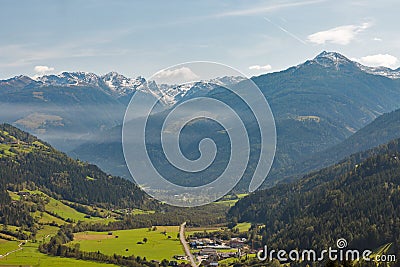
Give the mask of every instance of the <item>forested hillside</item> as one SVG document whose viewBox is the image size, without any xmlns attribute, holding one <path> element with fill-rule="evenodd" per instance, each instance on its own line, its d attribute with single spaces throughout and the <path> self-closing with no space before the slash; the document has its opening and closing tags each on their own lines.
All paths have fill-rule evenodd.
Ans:
<svg viewBox="0 0 400 267">
<path fill-rule="evenodd" d="M 350 247 L 362 249 L 372 249 L 388 243 L 392 243 L 392 249 L 399 254 L 400 233 L 400 140 L 398 139 L 387 144 L 366 152 L 356 154 L 338 164 L 308 175 L 296 183 L 281 185 L 264 191 L 260 191 L 241 200 L 231 209 L 229 213 L 233 221 L 248 221 L 265 224 L 261 231 L 262 243 L 271 247 L 288 249 L 301 248 L 325 248 L 334 245 L 337 239 L 344 238 L 349 242 Z"/>
<path fill-rule="evenodd" d="M 307 173 L 313 170 L 333 164 L 346 157 L 352 154 L 370 149 L 400 137 L 400 109 L 392 112 L 381 115 L 372 122 L 361 129 L 342 142 L 325 150 L 309 156 L 287 168 L 285 175 L 289 176 L 295 174 Z"/>
<path fill-rule="evenodd" d="M 16 220 L 25 221 L 29 224 L 31 220 L 28 213 L 23 213 L 24 207 L 10 206 L 11 200 L 6 190 L 17 191 L 24 188 L 33 189 L 38 189 L 53 197 L 83 204 L 89 204 L 109 208 L 113 207 L 126 208 L 154 208 L 158 205 L 131 182 L 124 179 L 107 175 L 96 166 L 83 162 L 74 160 L 52 148 L 49 144 L 41 141 L 29 134 L 7 124 L 0 124 L 0 222 L 4 222 L 7 218 L 9 224 Z"/>
</svg>

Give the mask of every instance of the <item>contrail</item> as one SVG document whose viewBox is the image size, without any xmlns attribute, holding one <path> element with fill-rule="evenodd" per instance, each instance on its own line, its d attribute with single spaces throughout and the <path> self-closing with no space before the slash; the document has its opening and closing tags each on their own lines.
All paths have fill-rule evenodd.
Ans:
<svg viewBox="0 0 400 267">
<path fill-rule="evenodd" d="M 307 43 L 300 38 L 294 34 L 290 32 L 284 28 L 274 23 L 269 19 L 265 17 L 263 18 L 274 26 L 278 28 L 293 38 L 305 45 L 307 45 Z"/>
</svg>

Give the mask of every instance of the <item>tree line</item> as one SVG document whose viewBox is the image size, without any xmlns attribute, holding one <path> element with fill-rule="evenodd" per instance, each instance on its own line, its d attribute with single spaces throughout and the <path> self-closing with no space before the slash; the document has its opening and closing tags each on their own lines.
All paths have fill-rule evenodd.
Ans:
<svg viewBox="0 0 400 267">
<path fill-rule="evenodd" d="M 400 139 L 398 139 L 374 150 L 356 154 L 338 164 L 310 174 L 306 176 L 300 181 L 289 184 L 279 185 L 273 188 L 255 193 L 239 201 L 229 212 L 231 220 L 256 222 L 265 224 L 265 227 L 259 229 L 258 234 L 261 238 L 260 245 L 267 244 L 272 249 L 280 248 L 288 250 L 297 249 L 315 249 L 319 250 L 336 246 L 336 239 L 345 238 L 348 242 L 349 248 L 366 249 L 374 250 L 385 244 L 392 243 L 390 251 L 400 257 Z"/>
</svg>

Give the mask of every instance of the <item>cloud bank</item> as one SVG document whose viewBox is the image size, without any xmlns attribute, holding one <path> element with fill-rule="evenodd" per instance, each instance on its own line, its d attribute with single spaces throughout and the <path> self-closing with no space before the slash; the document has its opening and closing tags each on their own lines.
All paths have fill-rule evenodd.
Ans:
<svg viewBox="0 0 400 267">
<path fill-rule="evenodd" d="M 40 65 L 34 67 L 34 72 L 38 75 L 44 75 L 50 72 L 53 72 L 55 68 L 46 66 Z"/>
<path fill-rule="evenodd" d="M 372 26 L 371 23 L 366 22 L 359 25 L 347 25 L 341 26 L 327 30 L 314 33 L 307 37 L 308 42 L 320 45 L 323 44 L 330 43 L 342 45 L 346 45 L 355 39 L 357 35 Z"/>
<path fill-rule="evenodd" d="M 153 77 L 156 82 L 160 84 L 162 83 L 171 84 L 178 84 L 193 81 L 199 79 L 199 76 L 193 72 L 190 68 L 186 67 L 182 67 L 176 69 L 170 70 L 172 69 L 163 70 L 158 73 Z"/>
<path fill-rule="evenodd" d="M 365 65 L 375 67 L 382 66 L 390 68 L 396 68 L 396 65 L 397 67 L 399 61 L 398 58 L 389 54 L 379 54 L 375 55 L 371 55 L 363 57 L 357 60 L 361 63 Z"/>
</svg>

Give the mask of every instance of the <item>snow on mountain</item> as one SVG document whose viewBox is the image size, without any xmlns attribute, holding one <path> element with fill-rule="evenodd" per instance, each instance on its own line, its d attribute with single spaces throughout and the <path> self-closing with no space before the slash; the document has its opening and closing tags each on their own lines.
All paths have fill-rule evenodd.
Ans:
<svg viewBox="0 0 400 267">
<path fill-rule="evenodd" d="M 191 87 L 186 90 L 186 92 L 179 94 L 175 98 L 177 102 L 184 100 L 190 99 L 191 98 L 204 96 L 209 92 L 214 89 L 220 86 L 229 86 L 224 84 L 217 79 L 213 79 L 216 81 L 212 82 L 211 80 L 209 81 L 203 81 L 197 82 L 192 84 Z"/>
<path fill-rule="evenodd" d="M 192 88 L 195 83 L 185 83 L 187 84 L 177 85 L 172 85 L 163 84 L 159 85 L 159 89 L 160 95 L 162 100 L 166 105 L 171 106 L 178 102 L 180 98 L 184 95 Z"/>
<path fill-rule="evenodd" d="M 146 82 L 144 78 L 139 76 L 139 77 L 132 79 L 134 78 L 128 78 L 122 75 L 115 72 L 111 72 L 101 77 L 101 78 L 104 83 L 111 91 L 120 95 L 127 95 L 134 91 Z"/>
<path fill-rule="evenodd" d="M 231 86 L 244 80 L 244 77 L 235 77 L 229 76 L 221 77 L 205 81 L 194 82 L 178 85 L 157 84 L 153 81 L 146 81 L 143 77 L 131 78 L 127 77 L 116 72 L 111 72 L 101 76 L 88 72 L 64 72 L 57 75 L 46 75 L 32 79 L 26 76 L 19 76 L 6 80 L 0 81 L 0 86 L 15 87 L 22 87 L 34 84 L 34 86 L 90 86 L 100 88 L 109 94 L 117 98 L 122 97 L 128 97 L 138 90 L 152 94 L 160 99 L 165 106 L 174 106 L 177 102 L 197 96 L 203 96 L 213 89 L 219 86 Z M 339 53 L 323 51 L 313 59 L 295 67 L 299 68 L 305 65 L 317 64 L 327 68 L 332 68 L 338 71 L 345 69 L 359 69 L 370 74 L 384 76 L 393 79 L 400 79 L 400 68 L 395 70 L 384 67 L 368 67 L 347 58 Z"/>
<path fill-rule="evenodd" d="M 148 88 L 152 91 L 152 93 L 160 98 L 161 102 L 167 106 L 172 106 L 183 99 L 191 98 L 197 96 L 203 96 L 210 91 L 215 88 L 219 86 L 230 86 L 239 82 L 245 79 L 244 77 L 236 77 L 224 76 L 226 77 L 217 78 L 209 80 L 204 81 L 192 82 L 187 83 L 178 85 L 160 84 L 159 85 L 154 82 L 152 83 L 152 87 Z"/>
<path fill-rule="evenodd" d="M 385 67 L 371 67 L 365 66 L 361 64 L 357 63 L 360 69 L 370 74 L 378 75 L 387 77 L 393 79 L 399 79 L 400 77 L 400 68 L 399 68 L 395 70 Z"/>
<path fill-rule="evenodd" d="M 44 86 L 81 86 L 99 86 L 101 81 L 100 77 L 93 73 L 85 72 L 63 72 L 58 75 L 46 75 L 36 78 L 36 80 L 42 82 Z"/>
<path fill-rule="evenodd" d="M 245 77 L 239 76 L 226 76 L 222 77 L 209 80 L 208 82 L 211 83 L 216 84 L 222 86 L 230 86 L 238 83 L 246 79 Z"/>
<path fill-rule="evenodd" d="M 16 88 L 22 88 L 29 85 L 33 85 L 37 87 L 49 87 L 47 86 L 70 87 L 82 86 L 99 88 L 107 93 L 117 98 L 129 96 L 138 91 L 149 93 L 159 98 L 164 105 L 168 107 L 174 105 L 182 99 L 191 98 L 195 96 L 204 95 L 213 89 L 219 86 L 230 86 L 246 79 L 242 77 L 225 77 L 217 78 L 206 81 L 193 82 L 179 85 L 158 84 L 154 81 L 146 81 L 144 77 L 130 78 L 115 72 L 111 72 L 101 76 L 88 72 L 63 72 L 57 75 L 46 75 L 38 77 L 34 79 L 26 76 L 18 76 L 6 80 L 0 81 L 0 86 L 4 86 Z"/>
<path fill-rule="evenodd" d="M 107 89 L 112 93 L 118 96 L 123 96 L 128 94 L 136 90 L 136 88 L 143 84 L 145 81 L 145 79 L 141 77 L 134 78 L 128 78 L 122 75 L 115 72 L 111 72 L 104 75 L 103 76 L 99 76 L 93 73 L 85 72 L 64 72 L 57 75 L 44 75 L 35 79 L 40 82 L 45 86 L 88 86 L 101 87 Z"/>
<path fill-rule="evenodd" d="M 307 62 L 316 63 L 320 65 L 329 68 L 333 67 L 337 70 L 339 70 L 344 67 L 352 67 L 356 66 L 355 63 L 346 57 L 338 53 L 334 52 L 329 52 L 323 51 L 323 52 L 316 56 L 313 60 Z"/>
<path fill-rule="evenodd" d="M 344 67 L 355 67 L 367 73 L 375 75 L 384 76 L 393 79 L 400 79 L 400 68 L 395 70 L 385 67 L 369 67 L 361 64 L 355 61 L 351 60 L 340 54 L 335 52 L 328 52 L 324 51 L 321 53 L 311 61 L 307 61 L 306 63 L 313 64 L 317 63 L 318 64 L 328 68 L 333 67 L 338 70 Z"/>
<path fill-rule="evenodd" d="M 22 88 L 29 85 L 33 84 L 38 83 L 38 82 L 34 80 L 27 76 L 23 75 L 19 75 L 9 79 L 0 81 L 0 86 L 3 87 L 18 88 Z"/>
</svg>

